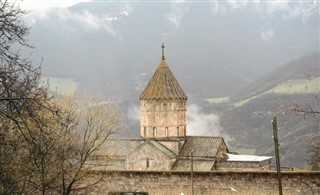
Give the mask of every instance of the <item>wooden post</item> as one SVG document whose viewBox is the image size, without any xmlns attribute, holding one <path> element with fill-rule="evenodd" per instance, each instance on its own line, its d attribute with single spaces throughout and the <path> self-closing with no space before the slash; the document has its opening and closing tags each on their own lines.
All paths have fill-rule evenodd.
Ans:
<svg viewBox="0 0 320 195">
<path fill-rule="evenodd" d="M 279 189 L 279 195 L 283 195 L 282 190 L 281 173 L 281 168 L 280 163 L 279 152 L 278 135 L 277 119 L 278 118 L 274 117 L 272 122 L 273 126 L 274 140 L 275 149 L 276 163 L 277 173 Z"/>
<path fill-rule="evenodd" d="M 194 190 L 193 175 L 193 150 L 191 153 L 191 186 L 192 190 L 191 188 L 192 195 L 194 195 Z"/>
</svg>

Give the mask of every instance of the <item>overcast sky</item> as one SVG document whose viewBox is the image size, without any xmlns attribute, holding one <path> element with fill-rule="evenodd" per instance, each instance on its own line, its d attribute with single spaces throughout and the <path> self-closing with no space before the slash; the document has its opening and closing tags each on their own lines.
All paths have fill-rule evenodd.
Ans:
<svg viewBox="0 0 320 195">
<path fill-rule="evenodd" d="M 67 7 L 75 4 L 81 2 L 90 1 L 88 0 L 18 0 L 17 2 L 21 7 L 21 8 L 29 10 L 40 9 L 44 9 L 52 7 Z"/>
</svg>

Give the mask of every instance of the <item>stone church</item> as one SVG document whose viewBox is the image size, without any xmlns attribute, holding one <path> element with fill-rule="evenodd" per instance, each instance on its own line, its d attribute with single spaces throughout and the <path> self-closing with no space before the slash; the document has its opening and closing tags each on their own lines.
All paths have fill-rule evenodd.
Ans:
<svg viewBox="0 0 320 195">
<path fill-rule="evenodd" d="M 263 156 L 243 155 L 239 155 L 231 153 L 222 137 L 200 136 L 188 136 L 186 130 L 187 123 L 186 118 L 187 109 L 186 105 L 188 97 L 174 76 L 165 60 L 164 51 L 164 47 L 162 44 L 162 56 L 160 62 L 153 75 L 140 97 L 140 138 L 132 139 L 108 139 L 105 143 L 93 156 L 90 161 L 91 168 L 100 170 L 137 171 L 189 171 L 192 169 L 195 171 L 225 171 L 266 170 L 270 170 L 271 157 Z"/>
</svg>

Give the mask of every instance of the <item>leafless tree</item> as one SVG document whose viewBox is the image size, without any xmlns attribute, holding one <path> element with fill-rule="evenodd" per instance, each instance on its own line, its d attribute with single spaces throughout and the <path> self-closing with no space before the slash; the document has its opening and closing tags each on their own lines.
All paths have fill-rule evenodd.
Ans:
<svg viewBox="0 0 320 195">
<path fill-rule="evenodd" d="M 311 167 L 312 170 L 320 170 L 320 131 L 319 126 L 320 116 L 320 112 L 319 107 L 315 108 L 309 105 L 302 106 L 297 104 L 293 104 L 288 110 L 289 113 L 293 113 L 298 115 L 302 115 L 304 118 L 309 117 L 314 118 L 317 122 L 317 130 L 316 132 L 310 140 L 309 143 L 309 152 L 308 150 L 309 156 L 307 160 L 307 161 Z M 320 101 L 320 96 L 316 96 L 316 100 L 318 101 L 318 106 Z"/>
<path fill-rule="evenodd" d="M 59 108 L 60 114 L 58 120 L 49 112 L 40 113 L 41 119 L 44 123 L 37 124 L 32 121 L 29 125 L 33 127 L 32 129 L 33 143 L 28 143 L 25 148 L 28 159 L 24 165 L 24 171 L 27 177 L 24 181 L 24 189 L 35 194 L 61 194 L 66 195 L 78 190 L 83 189 L 98 183 L 101 179 L 93 180 L 89 180 L 92 182 L 85 182 L 87 178 L 89 171 L 94 168 L 94 165 L 88 165 L 89 158 L 107 139 L 110 135 L 116 133 L 120 126 L 120 118 L 118 110 L 116 106 L 108 102 L 100 103 L 86 99 L 82 101 L 74 97 L 72 98 L 64 98 L 63 103 L 59 102 Z"/>
<path fill-rule="evenodd" d="M 304 118 L 308 116 L 313 118 L 319 121 L 320 119 L 320 110 L 317 110 L 320 108 L 315 108 L 307 104 L 306 104 L 303 106 L 293 103 L 292 104 L 292 105 L 288 110 L 289 113 L 293 113 L 298 115 L 302 115 Z M 315 97 L 319 106 L 320 101 L 320 97 L 318 96 Z"/>
<path fill-rule="evenodd" d="M 0 193 L 5 194 L 20 194 L 24 184 L 15 180 L 24 176 L 17 165 L 21 161 L 25 160 L 24 149 L 24 144 L 34 142 L 31 129 L 28 121 L 33 121 L 41 124 L 41 118 L 37 117 L 37 112 L 45 108 L 55 114 L 55 109 L 48 104 L 49 96 L 45 87 L 40 87 L 40 68 L 32 66 L 31 62 L 28 58 L 22 57 L 18 50 L 13 49 L 13 45 L 25 47 L 32 47 L 25 38 L 29 34 L 29 29 L 22 23 L 21 16 L 26 12 L 15 6 L 13 1 L 0 0 L 0 153 Z"/>
<path fill-rule="evenodd" d="M 40 87 L 40 67 L 34 67 L 29 59 L 20 55 L 19 50 L 15 50 L 11 47 L 15 44 L 26 47 L 32 47 L 25 38 L 29 34 L 29 29 L 22 23 L 21 16 L 27 12 L 22 10 L 6 0 L 0 0 L 0 66 L 0 115 L 1 119 L 5 118 L 9 118 L 18 125 L 19 122 L 23 122 L 23 120 L 19 121 L 18 122 L 17 117 L 21 118 L 23 116 L 33 116 L 33 112 L 41 108 L 45 108 L 52 109 L 46 104 L 49 97 L 45 87 Z"/>
<path fill-rule="evenodd" d="M 308 162 L 311 166 L 311 170 L 320 170 L 320 135 L 318 134 L 317 133 L 310 141 L 310 150 L 309 148 L 310 157 L 308 158 Z"/>
<path fill-rule="evenodd" d="M 87 99 L 72 101 L 76 103 L 68 103 L 68 105 L 75 105 L 76 109 L 71 107 L 67 113 L 67 118 L 71 119 L 68 125 L 69 130 L 65 129 L 63 134 L 71 133 L 67 136 L 64 136 L 65 140 L 63 146 L 60 150 L 60 156 L 63 161 L 61 163 L 61 167 L 60 194 L 67 195 L 75 191 L 84 189 L 96 184 L 101 181 L 101 177 L 95 180 L 91 178 L 90 182 L 83 182 L 88 177 L 90 170 L 94 169 L 96 165 L 90 163 L 90 158 L 94 152 L 98 150 L 107 140 L 109 136 L 118 132 L 121 126 L 120 123 L 120 113 L 118 108 L 114 103 L 103 101 L 104 102 L 93 101 L 92 98 L 85 98 Z"/>
<path fill-rule="evenodd" d="M 15 6 L 12 1 L 0 0 L 0 194 L 69 194 L 75 190 L 89 186 L 99 181 L 93 181 L 93 183 L 84 183 L 83 181 L 91 167 L 86 164 L 91 154 L 105 142 L 109 135 L 119 128 L 119 112 L 109 104 L 88 103 L 86 107 L 80 108 L 76 101 L 67 105 L 72 107 L 63 106 L 55 99 L 49 95 L 47 88 L 40 83 L 40 67 L 34 67 L 29 59 L 22 57 L 18 50 L 13 49 L 13 45 L 17 47 L 32 47 L 26 40 L 29 30 L 23 23 L 21 16 L 26 12 Z"/>
</svg>

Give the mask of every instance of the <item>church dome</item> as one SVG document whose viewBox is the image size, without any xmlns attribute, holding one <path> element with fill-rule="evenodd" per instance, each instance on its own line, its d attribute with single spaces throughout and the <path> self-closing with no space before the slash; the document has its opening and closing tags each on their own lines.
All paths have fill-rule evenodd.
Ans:
<svg viewBox="0 0 320 195">
<path fill-rule="evenodd" d="M 176 79 L 175 78 L 165 60 L 164 55 L 164 50 L 163 52 L 161 61 L 151 79 L 144 90 L 140 97 L 140 100 L 187 100 L 187 97 L 183 90 Z M 164 46 L 161 47 L 164 49 Z"/>
</svg>

